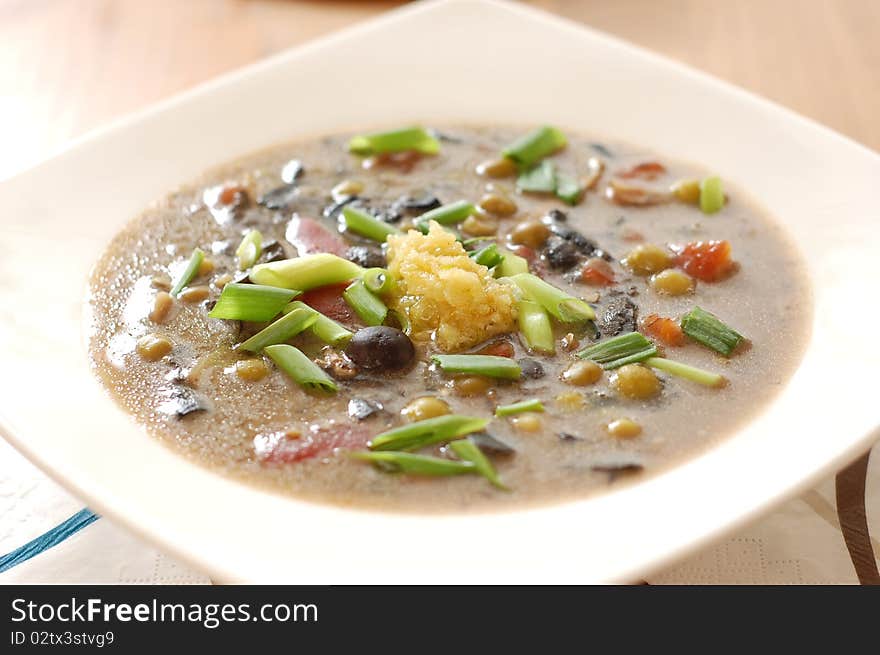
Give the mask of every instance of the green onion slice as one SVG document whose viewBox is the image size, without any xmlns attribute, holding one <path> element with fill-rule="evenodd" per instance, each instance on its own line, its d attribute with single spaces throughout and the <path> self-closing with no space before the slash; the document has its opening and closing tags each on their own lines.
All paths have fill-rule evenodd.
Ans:
<svg viewBox="0 0 880 655">
<path fill-rule="evenodd" d="M 557 128 L 550 126 L 543 126 L 513 142 L 502 151 L 503 155 L 521 166 L 527 167 L 550 155 L 566 146 L 567 142 L 565 135 Z"/>
<path fill-rule="evenodd" d="M 477 375 L 482 375 L 495 378 L 510 379 L 519 379 L 521 375 L 521 368 L 515 360 L 507 357 L 488 355 L 462 354 L 460 355 L 435 355 L 431 357 L 432 361 L 438 365 L 445 373 L 459 373 Z"/>
<path fill-rule="evenodd" d="M 275 321 L 265 328 L 242 343 L 236 348 L 257 353 L 271 345 L 283 343 L 314 324 L 317 318 L 317 311 L 297 308 Z"/>
<path fill-rule="evenodd" d="M 730 356 L 737 346 L 743 341 L 744 337 L 739 333 L 712 314 L 698 307 L 695 308 L 681 318 L 681 326 L 684 333 L 696 341 L 718 352 L 726 357 Z"/>
<path fill-rule="evenodd" d="M 377 326 L 383 324 L 388 313 L 388 309 L 382 300 L 368 290 L 363 280 L 359 279 L 351 283 L 343 292 L 343 297 L 348 304 L 368 326 Z"/>
<path fill-rule="evenodd" d="M 170 291 L 170 295 L 176 298 L 183 289 L 195 278 L 204 259 L 204 253 L 200 248 L 195 248 L 192 253 L 188 262 L 184 269 L 176 281 Z"/>
<path fill-rule="evenodd" d="M 498 265 L 503 260 L 504 256 L 499 252 L 496 243 L 492 243 L 470 254 L 470 256 L 475 262 L 488 268 L 492 268 Z"/>
<path fill-rule="evenodd" d="M 323 286 L 345 282 L 360 277 L 364 269 L 356 264 L 335 255 L 327 253 L 317 253 L 294 258 L 256 265 L 249 274 L 250 280 L 257 284 L 304 291 Z"/>
<path fill-rule="evenodd" d="M 322 341 L 330 345 L 338 346 L 347 342 L 353 337 L 353 333 L 334 320 L 317 311 L 300 301 L 294 301 L 282 309 L 283 313 L 288 314 L 296 309 L 301 309 L 313 312 L 316 316 L 316 320 L 310 327 L 311 332 Z"/>
<path fill-rule="evenodd" d="M 349 205 L 343 207 L 341 215 L 342 222 L 347 230 L 381 243 L 386 241 L 387 237 L 391 235 L 400 234 L 398 229 L 387 223 L 358 208 Z"/>
<path fill-rule="evenodd" d="M 298 295 L 300 291 L 253 284 L 229 283 L 223 287 L 221 295 L 216 304 L 207 315 L 211 318 L 260 322 L 268 321 L 275 317 L 292 299 Z"/>
<path fill-rule="evenodd" d="M 266 346 L 265 352 L 282 371 L 301 386 L 309 390 L 318 390 L 328 392 L 336 392 L 338 388 L 334 380 L 330 377 L 303 353 L 293 346 L 284 344 Z"/>
<path fill-rule="evenodd" d="M 452 225 L 463 221 L 476 212 L 476 208 L 471 202 L 464 200 L 460 200 L 455 202 L 430 210 L 420 215 L 416 222 L 417 224 L 427 226 L 430 221 L 434 221 L 443 226 Z"/>
<path fill-rule="evenodd" d="M 490 461 L 474 442 L 469 439 L 460 439 L 449 443 L 449 449 L 463 461 L 473 464 L 477 472 L 484 476 L 493 486 L 503 490 L 509 490 L 501 481 L 494 467 Z"/>
<path fill-rule="evenodd" d="M 357 451 L 350 453 L 350 457 L 371 463 L 383 470 L 390 473 L 400 473 L 425 476 L 446 476 L 479 473 L 476 465 L 468 461 L 459 461 L 431 456 L 402 452 L 369 452 Z"/>
<path fill-rule="evenodd" d="M 510 277 L 522 273 L 529 273 L 528 261 L 524 258 L 513 253 L 505 253 L 502 260 L 496 270 L 497 277 Z"/>
<path fill-rule="evenodd" d="M 711 176 L 702 180 L 700 184 L 700 189 L 699 204 L 702 212 L 708 214 L 716 213 L 722 209 L 725 203 L 725 196 L 721 179 L 717 176 Z"/>
<path fill-rule="evenodd" d="M 703 370 L 683 363 L 658 357 L 651 357 L 643 361 L 646 365 L 668 373 L 675 376 L 683 378 L 702 385 L 716 388 L 724 385 L 726 380 L 722 375 Z"/>
<path fill-rule="evenodd" d="M 370 268 L 365 271 L 362 277 L 363 282 L 369 291 L 376 294 L 384 294 L 393 291 L 395 287 L 395 279 L 386 269 L 380 268 Z"/>
<path fill-rule="evenodd" d="M 533 167 L 520 174 L 517 180 L 517 187 L 521 192 L 540 193 L 555 193 L 557 186 L 557 176 L 555 167 L 553 163 L 545 160 Z"/>
<path fill-rule="evenodd" d="M 545 408 L 539 399 L 530 399 L 506 405 L 501 405 L 495 408 L 495 417 L 504 417 L 526 412 L 543 412 Z"/>
<path fill-rule="evenodd" d="M 484 429 L 489 423 L 489 419 L 452 414 L 431 418 L 401 426 L 382 433 L 373 438 L 369 445 L 370 450 L 412 450 L 437 443 L 453 440 L 474 432 Z"/>
<path fill-rule="evenodd" d="M 401 129 L 355 136 L 349 141 L 348 148 L 350 152 L 362 156 L 411 150 L 430 155 L 437 154 L 440 150 L 440 142 L 422 127 L 409 127 Z"/>
<path fill-rule="evenodd" d="M 551 354 L 555 353 L 555 341 L 548 313 L 538 303 L 525 299 L 518 301 L 518 325 L 520 333 L 530 350 Z"/>
<path fill-rule="evenodd" d="M 509 277 L 528 298 L 538 303 L 555 318 L 563 323 L 583 322 L 595 319 L 595 312 L 589 304 L 566 293 L 532 274 L 520 273 Z"/>
<path fill-rule="evenodd" d="M 561 173 L 557 173 L 555 194 L 563 201 L 572 206 L 577 205 L 580 201 L 585 190 L 584 186 L 577 178 Z"/>
<path fill-rule="evenodd" d="M 244 236 L 240 244 L 236 250 L 236 254 L 239 270 L 245 270 L 253 266 L 262 253 L 262 234 L 257 230 L 249 230 Z"/>
<path fill-rule="evenodd" d="M 580 358 L 590 360 L 602 365 L 605 370 L 614 369 L 624 365 L 643 361 L 658 354 L 657 348 L 651 341 L 638 332 L 630 332 L 606 339 L 590 346 L 577 353 Z"/>
</svg>

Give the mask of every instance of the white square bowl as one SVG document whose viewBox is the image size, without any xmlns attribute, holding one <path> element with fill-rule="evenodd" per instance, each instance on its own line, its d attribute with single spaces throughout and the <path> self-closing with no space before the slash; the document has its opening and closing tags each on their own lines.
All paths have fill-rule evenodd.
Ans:
<svg viewBox="0 0 880 655">
<path fill-rule="evenodd" d="M 74 143 L 68 150 L 0 186 L 0 343 L 3 368 L 0 422 L 4 435 L 38 465 L 101 512 L 223 581 L 326 583 L 500 583 L 630 581 L 761 514 L 868 448 L 880 423 L 874 372 L 880 368 L 880 354 L 873 331 L 880 318 L 877 300 L 879 156 L 837 134 L 745 92 L 607 36 L 520 6 L 488 1 L 423 2 L 224 77 Z M 112 235 L 147 203 L 215 164 L 280 141 L 341 129 L 415 122 L 552 123 L 634 143 L 673 157 L 704 163 L 749 192 L 787 228 L 809 263 L 813 296 L 812 335 L 800 368 L 774 402 L 744 429 L 706 453 L 644 482 L 583 500 L 529 510 L 475 515 L 397 515 L 319 505 L 258 490 L 207 471 L 157 443 L 115 406 L 90 372 L 83 336 L 84 290 L 89 270 Z"/>
</svg>

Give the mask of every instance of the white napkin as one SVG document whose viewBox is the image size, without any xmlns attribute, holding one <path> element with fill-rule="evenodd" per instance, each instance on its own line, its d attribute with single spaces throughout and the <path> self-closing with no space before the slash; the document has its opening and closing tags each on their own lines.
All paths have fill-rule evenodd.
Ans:
<svg viewBox="0 0 880 655">
<path fill-rule="evenodd" d="M 735 535 L 671 568 L 648 577 L 651 584 L 853 584 L 858 582 L 837 522 L 833 478 Z M 209 578 L 140 541 L 103 517 L 56 546 L 0 574 L 0 583 L 83 583 L 210 584 Z M 41 473 L 6 443 L 0 442 L 0 554 L 11 551 L 53 527 L 82 508 L 82 504 Z M 880 553 L 880 448 L 871 457 L 867 491 L 868 524 L 872 528 L 875 555 Z"/>
</svg>

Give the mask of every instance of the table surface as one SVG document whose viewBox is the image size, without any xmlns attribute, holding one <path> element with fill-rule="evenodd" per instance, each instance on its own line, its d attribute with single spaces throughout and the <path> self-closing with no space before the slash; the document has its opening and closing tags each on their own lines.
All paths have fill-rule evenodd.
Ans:
<svg viewBox="0 0 880 655">
<path fill-rule="evenodd" d="M 1 179 L 51 154 L 65 142 L 112 119 L 138 109 L 229 70 L 406 3 L 389 1 L 191 0 L 0 0 L 0 171 Z M 880 0 L 536 0 L 529 3 L 585 23 L 674 58 L 763 95 L 831 127 L 876 150 L 880 150 L 880 87 L 876 76 L 880 66 Z"/>
</svg>

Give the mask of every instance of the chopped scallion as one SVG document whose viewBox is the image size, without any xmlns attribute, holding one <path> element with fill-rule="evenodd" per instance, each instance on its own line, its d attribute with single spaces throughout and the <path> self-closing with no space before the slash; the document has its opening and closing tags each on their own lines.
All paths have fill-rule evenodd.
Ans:
<svg viewBox="0 0 880 655">
<path fill-rule="evenodd" d="M 544 407 L 540 400 L 536 399 L 532 399 L 506 405 L 501 405 L 495 408 L 495 417 L 504 417 L 526 412 L 544 412 Z"/>
<path fill-rule="evenodd" d="M 722 209 L 725 203 L 725 196 L 722 183 L 720 177 L 716 176 L 711 176 L 701 180 L 700 187 L 699 204 L 702 212 L 708 214 L 716 213 Z"/>
<path fill-rule="evenodd" d="M 505 253 L 501 262 L 496 270 L 497 277 L 510 277 L 522 273 L 529 273 L 529 268 L 528 261 L 522 257 L 512 253 Z"/>
<path fill-rule="evenodd" d="M 683 332 L 696 341 L 714 350 L 728 358 L 744 338 L 743 336 L 712 314 L 698 307 L 694 307 L 691 311 L 683 316 L 681 320 L 681 327 Z"/>
<path fill-rule="evenodd" d="M 577 205 L 581 198 L 585 189 L 584 185 L 576 178 L 562 173 L 557 173 L 556 180 L 556 185 L 555 194 L 563 201 L 572 206 Z"/>
<path fill-rule="evenodd" d="M 370 450 L 412 450 L 437 443 L 452 440 L 483 429 L 488 425 L 489 419 L 452 414 L 426 419 L 391 429 L 378 435 L 371 440 L 369 446 Z"/>
<path fill-rule="evenodd" d="M 427 226 L 430 221 L 434 221 L 443 226 L 452 225 L 463 221 L 476 212 L 474 204 L 465 200 L 460 200 L 455 202 L 441 206 L 420 215 L 415 223 Z"/>
<path fill-rule="evenodd" d="M 353 337 L 353 333 L 348 330 L 337 322 L 305 304 L 300 301 L 294 301 L 285 307 L 282 311 L 286 314 L 298 308 L 310 310 L 316 314 L 316 320 L 310 327 L 311 332 L 322 341 L 330 345 L 338 346 L 347 342 Z"/>
<path fill-rule="evenodd" d="M 377 326 L 383 324 L 387 315 L 388 310 L 382 300 L 368 290 L 363 280 L 359 279 L 353 282 L 347 287 L 343 293 L 343 297 L 349 305 L 368 326 Z"/>
<path fill-rule="evenodd" d="M 440 149 L 440 142 L 422 127 L 410 127 L 397 130 L 355 136 L 349 142 L 348 147 L 350 152 L 360 155 L 369 155 L 413 150 L 425 154 L 437 154 Z"/>
<path fill-rule="evenodd" d="M 517 187 L 521 192 L 540 193 L 554 193 L 557 187 L 556 172 L 555 166 L 552 162 L 545 160 L 520 174 L 517 180 Z"/>
<path fill-rule="evenodd" d="M 512 379 L 519 379 L 521 375 L 521 368 L 515 360 L 507 357 L 489 355 L 467 354 L 459 355 L 435 355 L 430 358 L 446 373 L 458 373 L 476 375 L 482 375 L 495 378 Z"/>
<path fill-rule="evenodd" d="M 477 467 L 474 463 L 467 461 L 459 461 L 437 457 L 403 452 L 370 452 L 356 451 L 349 454 L 353 458 L 372 463 L 382 470 L 391 473 L 401 473 L 413 475 L 432 476 L 446 476 L 478 473 Z"/>
<path fill-rule="evenodd" d="M 298 349 L 288 344 L 278 344 L 265 347 L 265 352 L 280 369 L 301 386 L 310 390 L 319 390 L 327 392 L 336 392 L 338 388 L 334 380 L 330 377 L 303 353 Z"/>
<path fill-rule="evenodd" d="M 257 230 L 249 230 L 244 236 L 240 244 L 236 250 L 236 254 L 239 270 L 245 270 L 253 266 L 262 253 L 262 234 Z"/>
<path fill-rule="evenodd" d="M 523 299 L 518 302 L 518 314 L 517 318 L 519 330 L 529 349 L 535 351 L 551 354 L 555 353 L 555 343 L 552 328 L 548 314 L 540 304 L 527 299 Z"/>
<path fill-rule="evenodd" d="M 386 269 L 380 268 L 370 268 L 365 271 L 362 278 L 368 290 L 376 294 L 383 294 L 391 292 L 395 286 L 395 281 L 394 276 L 389 273 Z"/>
<path fill-rule="evenodd" d="M 527 167 L 550 155 L 566 146 L 566 138 L 560 130 L 551 126 L 543 126 L 517 140 L 502 151 L 503 155 L 521 166 Z"/>
<path fill-rule="evenodd" d="M 399 230 L 391 225 L 373 216 L 365 211 L 347 204 L 341 211 L 342 222 L 347 230 L 381 243 L 385 242 L 389 235 L 401 234 Z"/>
<path fill-rule="evenodd" d="M 501 481 L 494 467 L 490 461 L 475 443 L 469 439 L 461 439 L 450 442 L 449 449 L 464 462 L 472 463 L 477 471 L 482 475 L 494 486 L 503 490 L 509 490 Z"/>
<path fill-rule="evenodd" d="M 239 349 L 257 353 L 271 345 L 283 343 L 312 325 L 316 322 L 317 311 L 297 308 L 274 322 L 239 345 Z"/>
<path fill-rule="evenodd" d="M 329 253 L 318 253 L 295 258 L 255 265 L 249 276 L 250 280 L 257 284 L 304 291 L 323 286 L 345 282 L 360 277 L 364 269 L 354 263 Z"/>
<path fill-rule="evenodd" d="M 177 297 L 182 290 L 195 278 L 204 259 L 204 253 L 200 248 L 195 248 L 186 266 L 174 284 L 170 291 L 170 296 Z"/>
<path fill-rule="evenodd" d="M 638 332 L 632 332 L 605 339 L 582 350 L 577 354 L 580 358 L 590 360 L 602 365 L 605 370 L 617 368 L 624 365 L 643 361 L 657 354 L 657 348 L 652 342 Z"/>
<path fill-rule="evenodd" d="M 724 385 L 725 379 L 721 374 L 714 373 L 675 361 L 657 357 L 650 357 L 644 361 L 644 364 L 675 376 L 680 377 L 705 386 L 714 387 L 719 387 Z"/>
<path fill-rule="evenodd" d="M 262 285 L 233 283 L 229 283 L 224 286 L 220 297 L 208 316 L 212 318 L 258 322 L 268 321 L 275 317 L 299 292 L 295 290 L 284 289 Z"/>
<path fill-rule="evenodd" d="M 488 268 L 492 268 L 498 265 L 504 257 L 498 250 L 496 243 L 491 243 L 491 244 L 470 254 L 470 256 L 475 262 Z"/>
<path fill-rule="evenodd" d="M 514 282 L 527 297 L 541 305 L 548 312 L 558 320 L 565 323 L 584 322 L 595 319 L 595 312 L 589 304 L 566 293 L 534 275 L 527 273 L 512 275 L 509 279 Z"/>
</svg>

